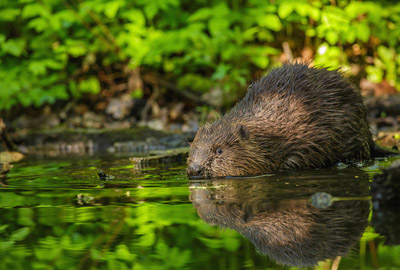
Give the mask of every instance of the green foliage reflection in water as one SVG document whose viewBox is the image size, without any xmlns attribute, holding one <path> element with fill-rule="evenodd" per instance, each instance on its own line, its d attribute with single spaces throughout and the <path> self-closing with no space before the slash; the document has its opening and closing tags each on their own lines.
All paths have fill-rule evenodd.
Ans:
<svg viewBox="0 0 400 270">
<path fill-rule="evenodd" d="M 183 166 L 162 170 L 136 171 L 124 161 L 110 164 L 100 161 L 83 161 L 78 165 L 73 162 L 51 162 L 41 164 L 37 162 L 24 162 L 15 166 L 5 181 L 6 187 L 0 194 L 0 214 L 2 218 L 0 225 L 0 269 L 187 269 L 194 264 L 196 268 L 201 269 L 205 266 L 210 268 L 219 257 L 225 257 L 225 268 L 229 268 L 233 261 L 226 259 L 233 256 L 237 261 L 235 265 L 240 266 L 239 259 L 235 256 L 241 247 L 242 238 L 236 232 L 229 230 L 224 231 L 206 224 L 199 219 L 188 199 L 189 192 L 186 179 L 182 181 Z M 100 165 L 115 176 L 114 181 L 100 181 L 92 177 Z M 253 261 L 251 253 L 247 252 L 249 260 Z"/>
<path fill-rule="evenodd" d="M 0 269 L 278 269 L 298 269 L 283 266 L 279 266 L 256 252 L 252 244 L 233 230 L 211 226 L 201 221 L 188 198 L 189 189 L 183 166 L 137 171 L 133 170 L 128 161 L 106 162 L 97 160 L 73 162 L 69 161 L 42 163 L 25 161 L 15 165 L 3 184 L 0 196 Z M 368 228 L 360 242 L 362 254 L 353 253 L 340 261 L 340 269 L 373 269 L 371 257 L 368 247 L 368 240 L 380 244 L 382 239 Z M 400 263 L 396 254 L 399 250 L 399 246 L 389 247 L 378 244 L 379 265 L 383 268 L 400 269 Z M 102 168 L 116 177 L 111 181 L 100 181 L 92 176 L 97 172 L 96 168 Z M 22 176 L 29 170 L 41 178 L 32 182 L 33 173 L 26 178 Z M 56 174 L 58 178 L 57 183 L 52 182 Z M 317 269 L 327 269 L 321 264 Z M 360 265 L 360 260 L 365 263 Z"/>
<path fill-rule="evenodd" d="M 371 82 L 379 82 L 385 79 L 393 86 L 400 88 L 399 69 L 400 4 L 393 1 L 282 1 L 215 1 L 211 3 L 201 0 L 190 1 L 186 0 L 147 1 L 143 0 L 88 0 L 73 3 L 63 1 L 3 0 L 0 4 L 0 109 L 9 109 L 18 104 L 39 106 L 57 101 L 80 97 L 84 94 L 98 94 L 102 88 L 108 87 L 104 74 L 109 74 L 109 69 L 118 74 L 126 74 L 138 68 L 145 72 L 149 70 L 164 74 L 180 87 L 202 93 L 218 87 L 224 90 L 232 99 L 236 99 L 248 81 L 279 61 L 278 57 L 282 52 L 282 43 L 288 41 L 295 57 L 301 55 L 302 49 L 307 47 L 313 51 L 317 64 L 335 68 L 342 66 L 349 71 L 351 63 L 358 65 L 360 74 L 366 73 Z M 140 97 L 143 89 L 134 89 L 133 97 Z"/>
<path fill-rule="evenodd" d="M 8 223 L 0 225 L 0 269 L 24 269 L 48 267 L 56 269 L 89 269 L 183 269 L 195 260 L 194 256 L 196 252 L 205 255 L 201 250 L 209 246 L 218 252 L 217 247 L 235 253 L 239 247 L 239 234 L 229 231 L 222 231 L 217 228 L 210 227 L 198 219 L 194 213 L 190 204 L 176 205 L 166 205 L 155 203 L 143 203 L 138 205 L 115 207 L 117 206 L 91 207 L 75 207 L 67 206 L 60 208 L 42 206 L 38 208 L 20 208 L 15 214 L 15 210 L 1 210 L 2 220 Z M 215 255 L 210 252 L 208 259 L 203 257 L 200 259 L 211 262 Z M 18 216 L 15 222 L 15 215 Z"/>
</svg>

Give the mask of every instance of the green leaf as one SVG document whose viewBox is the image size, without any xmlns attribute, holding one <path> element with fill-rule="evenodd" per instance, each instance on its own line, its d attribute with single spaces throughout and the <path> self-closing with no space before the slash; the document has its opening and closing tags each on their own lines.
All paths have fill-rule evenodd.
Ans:
<svg viewBox="0 0 400 270">
<path fill-rule="evenodd" d="M 280 18 L 284 19 L 292 13 L 294 9 L 294 3 L 292 2 L 282 2 L 279 6 L 278 10 L 278 14 Z"/>
<path fill-rule="evenodd" d="M 274 14 L 266 14 L 259 19 L 258 23 L 259 25 L 267 28 L 274 31 L 278 31 L 281 29 L 282 25 L 280 20 L 278 16 Z"/>
<path fill-rule="evenodd" d="M 109 18 L 115 18 L 116 15 L 119 9 L 122 5 L 123 3 L 118 1 L 114 1 L 116 0 L 108 2 L 105 6 L 104 14 Z"/>
<path fill-rule="evenodd" d="M 370 34 L 370 27 L 366 24 L 368 23 L 360 23 L 355 25 L 356 26 L 356 30 L 357 36 L 361 41 L 366 42 L 369 40 Z"/>
<path fill-rule="evenodd" d="M 49 25 L 47 20 L 46 19 L 42 17 L 38 17 L 30 21 L 27 26 L 29 27 L 27 28 L 32 28 L 36 30 L 38 32 L 42 32 L 47 29 L 48 29 Z"/>
<path fill-rule="evenodd" d="M 69 96 L 67 90 L 66 85 L 62 84 L 60 84 L 52 87 L 48 90 L 54 97 L 61 100 L 65 100 L 69 98 Z"/>
<path fill-rule="evenodd" d="M 227 32 L 227 30 L 229 26 L 229 21 L 226 20 L 222 18 L 212 18 L 209 22 L 208 26 L 211 34 L 214 36 L 223 35 L 226 30 Z"/>
<path fill-rule="evenodd" d="M 68 85 L 68 87 L 69 91 L 74 98 L 76 98 L 80 96 L 80 94 L 78 90 L 78 87 L 76 82 L 71 80 Z"/>
<path fill-rule="evenodd" d="M 150 232 L 146 234 L 141 236 L 138 243 L 141 247 L 149 247 L 153 246 L 156 241 L 156 237 L 154 231 L 150 231 Z"/>
<path fill-rule="evenodd" d="M 14 240 L 15 241 L 20 241 L 24 239 L 28 236 L 30 232 L 30 228 L 28 227 L 24 227 L 15 231 L 11 234 L 10 239 Z"/>
<path fill-rule="evenodd" d="M 78 57 L 86 54 L 87 53 L 87 49 L 85 41 L 81 40 L 67 40 L 66 44 L 67 46 L 67 53 L 73 56 L 74 57 Z"/>
<path fill-rule="evenodd" d="M 21 39 L 10 39 L 3 43 L 2 47 L 3 51 L 17 57 L 21 55 L 24 50 L 25 46 L 25 40 Z"/>
<path fill-rule="evenodd" d="M 251 59 L 251 62 L 260 68 L 263 69 L 267 68 L 269 64 L 269 60 L 268 57 L 253 56 Z"/>
<path fill-rule="evenodd" d="M 33 220 L 34 213 L 33 209 L 29 208 L 19 208 L 18 211 L 18 223 L 19 225 L 28 226 L 34 226 L 35 224 L 35 222 Z"/>
<path fill-rule="evenodd" d="M 42 61 L 31 61 L 28 66 L 28 70 L 32 72 L 35 75 L 44 75 L 46 72 L 46 64 Z"/>
<path fill-rule="evenodd" d="M 146 21 L 144 15 L 141 10 L 135 9 L 130 9 L 122 14 L 121 17 L 122 17 L 136 24 L 137 25 L 144 26 Z"/>
<path fill-rule="evenodd" d="M 298 14 L 302 17 L 306 17 L 308 13 L 310 8 L 309 4 L 305 3 L 303 3 L 297 2 L 295 6 L 295 9 Z"/>
<path fill-rule="evenodd" d="M 223 64 L 219 64 L 217 68 L 211 77 L 214 80 L 219 80 L 223 79 L 231 68 L 230 66 Z"/>
<path fill-rule="evenodd" d="M 131 254 L 127 246 L 122 244 L 118 246 L 117 245 L 115 254 L 117 258 L 125 261 L 130 262 L 135 259 L 136 255 L 135 254 Z"/>
<path fill-rule="evenodd" d="M 143 97 L 143 90 L 141 89 L 136 89 L 132 92 L 131 92 L 130 96 L 135 99 L 139 99 Z"/>
<path fill-rule="evenodd" d="M 217 5 L 213 7 L 213 17 L 223 18 L 228 21 L 229 19 L 230 18 L 226 16 L 228 16 L 232 13 L 231 12 L 229 8 L 226 3 L 222 2 Z"/>
<path fill-rule="evenodd" d="M 332 30 L 327 32 L 325 38 L 328 42 L 330 45 L 334 45 L 338 42 L 339 38 L 338 33 L 336 31 Z"/>
<path fill-rule="evenodd" d="M 213 14 L 212 9 L 208 8 L 201 8 L 195 12 L 190 16 L 189 16 L 187 20 L 190 22 L 202 20 L 206 20 L 210 18 Z"/>
<path fill-rule="evenodd" d="M 19 16 L 20 12 L 20 9 L 6 8 L 4 9 L 0 9 L 0 21 L 14 21 L 17 16 Z"/>
<path fill-rule="evenodd" d="M 346 32 L 343 33 L 343 38 L 346 42 L 350 43 L 354 43 L 356 39 L 357 31 L 357 30 L 352 27 L 349 27 Z"/>
<path fill-rule="evenodd" d="M 78 18 L 73 11 L 69 10 L 61 10 L 61 11 L 54 13 L 52 17 L 56 20 L 58 21 L 66 28 L 71 25 L 71 23 L 78 21 L 80 20 Z"/>
<path fill-rule="evenodd" d="M 306 36 L 311 37 L 312 37 L 316 36 L 317 33 L 315 29 L 314 28 L 310 28 L 308 29 L 307 29 L 305 33 L 306 33 Z"/>
<path fill-rule="evenodd" d="M 386 65 L 387 64 L 394 62 L 395 58 L 395 52 L 392 48 L 388 48 L 382 45 L 380 45 L 377 50 L 378 55 Z"/>
<path fill-rule="evenodd" d="M 0 233 L 1 233 L 6 230 L 9 226 L 8 224 L 2 224 L 4 225 L 0 225 Z"/>
<path fill-rule="evenodd" d="M 30 96 L 21 92 L 19 92 L 17 96 L 18 100 L 18 101 L 22 106 L 26 107 L 31 105 L 32 104 L 32 100 Z"/>
<path fill-rule="evenodd" d="M 33 3 L 35 4 L 31 4 L 24 6 L 24 7 L 22 11 L 21 17 L 24 18 L 24 19 L 33 17 L 38 16 L 43 14 L 44 8 L 41 4 L 37 3 Z"/>
<path fill-rule="evenodd" d="M 360 2 L 355 1 L 351 1 L 345 8 L 346 13 L 351 17 L 349 18 L 355 18 L 361 14 L 362 14 L 365 12 L 365 8 L 364 8 L 366 5 Z"/>
<path fill-rule="evenodd" d="M 256 27 L 252 27 L 247 29 L 241 34 L 244 40 L 249 41 L 253 41 L 257 32 L 258 32 L 258 28 Z"/>
<path fill-rule="evenodd" d="M 310 6 L 309 8 L 308 6 L 308 13 L 311 18 L 315 21 L 319 21 L 321 14 L 321 13 L 320 9 L 319 9 L 315 7 Z"/>
<path fill-rule="evenodd" d="M 153 5 L 146 5 L 144 9 L 145 13 L 150 20 L 154 18 L 154 17 L 157 13 L 158 9 L 157 6 Z"/>
<path fill-rule="evenodd" d="M 28 70 L 32 72 L 35 75 L 44 75 L 46 72 L 47 68 L 58 70 L 64 67 L 64 64 L 53 59 L 45 59 L 43 60 L 32 60 L 28 65 Z"/>
<path fill-rule="evenodd" d="M 366 71 L 368 75 L 367 76 L 368 80 L 374 83 L 379 83 L 382 81 L 383 77 L 383 70 L 375 66 L 371 66 L 371 65 L 366 67 Z"/>
<path fill-rule="evenodd" d="M 100 84 L 96 77 L 90 77 L 89 79 L 83 80 L 79 82 L 78 87 L 80 92 L 85 93 L 98 94 L 100 91 Z"/>
<path fill-rule="evenodd" d="M 46 66 L 47 67 L 51 69 L 58 70 L 62 69 L 65 65 L 63 62 L 64 61 L 57 61 L 54 59 L 45 59 L 44 62 Z"/>
</svg>

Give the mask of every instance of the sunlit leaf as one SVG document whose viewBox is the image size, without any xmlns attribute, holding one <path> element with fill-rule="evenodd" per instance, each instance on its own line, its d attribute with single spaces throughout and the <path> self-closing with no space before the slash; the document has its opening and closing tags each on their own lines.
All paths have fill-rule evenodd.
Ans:
<svg viewBox="0 0 400 270">
<path fill-rule="evenodd" d="M 109 1 L 105 6 L 104 14 L 109 18 L 114 18 L 117 13 L 119 9 L 123 4 L 123 2 L 119 1 Z"/>
<path fill-rule="evenodd" d="M 21 17 L 26 19 L 40 15 L 41 15 L 44 13 L 45 7 L 42 5 L 38 3 L 32 3 L 34 4 L 25 5 L 22 11 Z"/>
<path fill-rule="evenodd" d="M 315 7 L 310 6 L 306 8 L 308 9 L 307 10 L 309 15 L 313 20 L 318 21 L 320 19 L 320 15 L 321 13 L 320 9 L 319 9 Z"/>
<path fill-rule="evenodd" d="M 330 45 L 334 45 L 338 42 L 339 38 L 338 33 L 335 31 L 330 31 L 326 33 L 326 37 L 325 37 L 328 42 Z"/>
<path fill-rule="evenodd" d="M 385 47 L 386 46 L 380 45 L 377 50 L 377 52 L 380 58 L 386 63 L 390 63 L 394 61 L 395 53 L 395 51 L 393 49 Z"/>
<path fill-rule="evenodd" d="M 366 42 L 369 40 L 370 34 L 370 27 L 365 23 L 360 23 L 355 25 L 356 27 L 357 36 L 361 41 Z"/>
<path fill-rule="evenodd" d="M 297 2 L 294 7 L 297 13 L 302 17 L 303 17 L 307 16 L 308 12 L 309 12 L 310 8 L 309 4 L 300 2 Z"/>
<path fill-rule="evenodd" d="M 252 63 L 253 63 L 260 68 L 264 69 L 268 67 L 269 63 L 269 59 L 267 57 L 257 56 L 253 56 L 251 59 Z"/>
<path fill-rule="evenodd" d="M 368 67 L 367 65 L 366 71 L 368 75 L 367 77 L 371 82 L 378 83 L 382 81 L 383 77 L 383 70 L 375 66 L 373 66 L 369 65 Z"/>
<path fill-rule="evenodd" d="M 274 31 L 279 31 L 281 28 L 282 27 L 281 22 L 278 16 L 274 14 L 267 14 L 263 16 L 262 16 L 258 22 L 259 25 L 265 27 Z"/>
<path fill-rule="evenodd" d="M 209 19 L 213 14 L 212 9 L 210 8 L 201 8 L 196 11 L 191 15 L 188 17 L 188 21 L 193 22 L 191 21 L 204 20 Z"/>
<path fill-rule="evenodd" d="M 117 258 L 128 262 L 131 262 L 136 256 L 135 254 L 131 254 L 127 246 L 125 245 L 120 245 L 116 247 L 116 252 L 115 254 Z"/>
<path fill-rule="evenodd" d="M 138 242 L 140 246 L 144 247 L 153 246 L 156 241 L 155 242 L 156 238 L 154 232 L 149 232 L 148 234 L 144 235 L 139 238 L 139 242 Z"/>
<path fill-rule="evenodd" d="M 73 56 L 74 57 L 85 55 L 87 51 L 87 48 L 84 42 L 80 40 L 68 40 L 67 43 L 67 52 Z"/>
<path fill-rule="evenodd" d="M 350 27 L 347 31 L 343 33 L 343 38 L 349 43 L 354 43 L 356 39 L 357 31 L 356 29 L 353 29 L 353 27 Z"/>
<path fill-rule="evenodd" d="M 285 18 L 293 12 L 295 3 L 293 2 L 282 2 L 279 6 L 278 10 L 278 14 L 280 18 L 284 19 Z"/>
<path fill-rule="evenodd" d="M 145 25 L 145 18 L 141 10 L 135 9 L 131 9 L 125 12 L 121 15 L 124 19 L 125 18 L 138 25 Z"/>
<path fill-rule="evenodd" d="M 36 30 L 38 32 L 42 32 L 47 29 L 48 29 L 49 25 L 47 20 L 46 19 L 42 17 L 39 17 L 32 20 L 28 23 L 28 28 L 32 28 Z"/>
<path fill-rule="evenodd" d="M 144 11 L 145 9 L 145 13 L 149 19 L 153 19 L 153 18 L 156 14 L 158 10 L 157 6 L 153 5 L 146 5 Z"/>
</svg>

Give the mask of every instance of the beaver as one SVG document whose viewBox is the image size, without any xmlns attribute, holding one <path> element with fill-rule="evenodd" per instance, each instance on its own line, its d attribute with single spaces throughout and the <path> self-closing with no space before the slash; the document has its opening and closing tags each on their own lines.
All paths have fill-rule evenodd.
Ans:
<svg viewBox="0 0 400 270">
<path fill-rule="evenodd" d="M 266 76 L 250 85 L 244 98 L 234 106 L 234 108 L 214 123 L 205 125 L 199 129 L 191 145 L 187 165 L 187 172 L 190 177 L 199 178 L 210 178 L 232 176 L 247 176 L 280 172 L 288 170 L 327 167 L 342 162 L 366 161 L 371 159 L 371 154 L 374 144 L 366 118 L 366 109 L 360 92 L 336 70 L 328 70 L 324 68 L 314 68 L 304 63 L 293 63 L 272 69 Z"/>
</svg>

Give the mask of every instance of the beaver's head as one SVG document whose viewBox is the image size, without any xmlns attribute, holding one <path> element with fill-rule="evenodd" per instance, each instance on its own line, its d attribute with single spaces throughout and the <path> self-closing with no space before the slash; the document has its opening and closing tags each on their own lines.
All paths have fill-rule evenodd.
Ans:
<svg viewBox="0 0 400 270">
<path fill-rule="evenodd" d="M 191 144 L 189 157 L 187 163 L 187 173 L 192 178 L 212 178 L 230 176 L 245 176 L 261 174 L 266 171 L 265 167 L 266 165 L 265 156 L 260 150 L 260 146 L 249 128 L 243 123 L 237 123 L 233 124 L 227 121 L 221 120 L 211 125 L 207 124 L 199 129 L 192 144 Z"/>
</svg>

